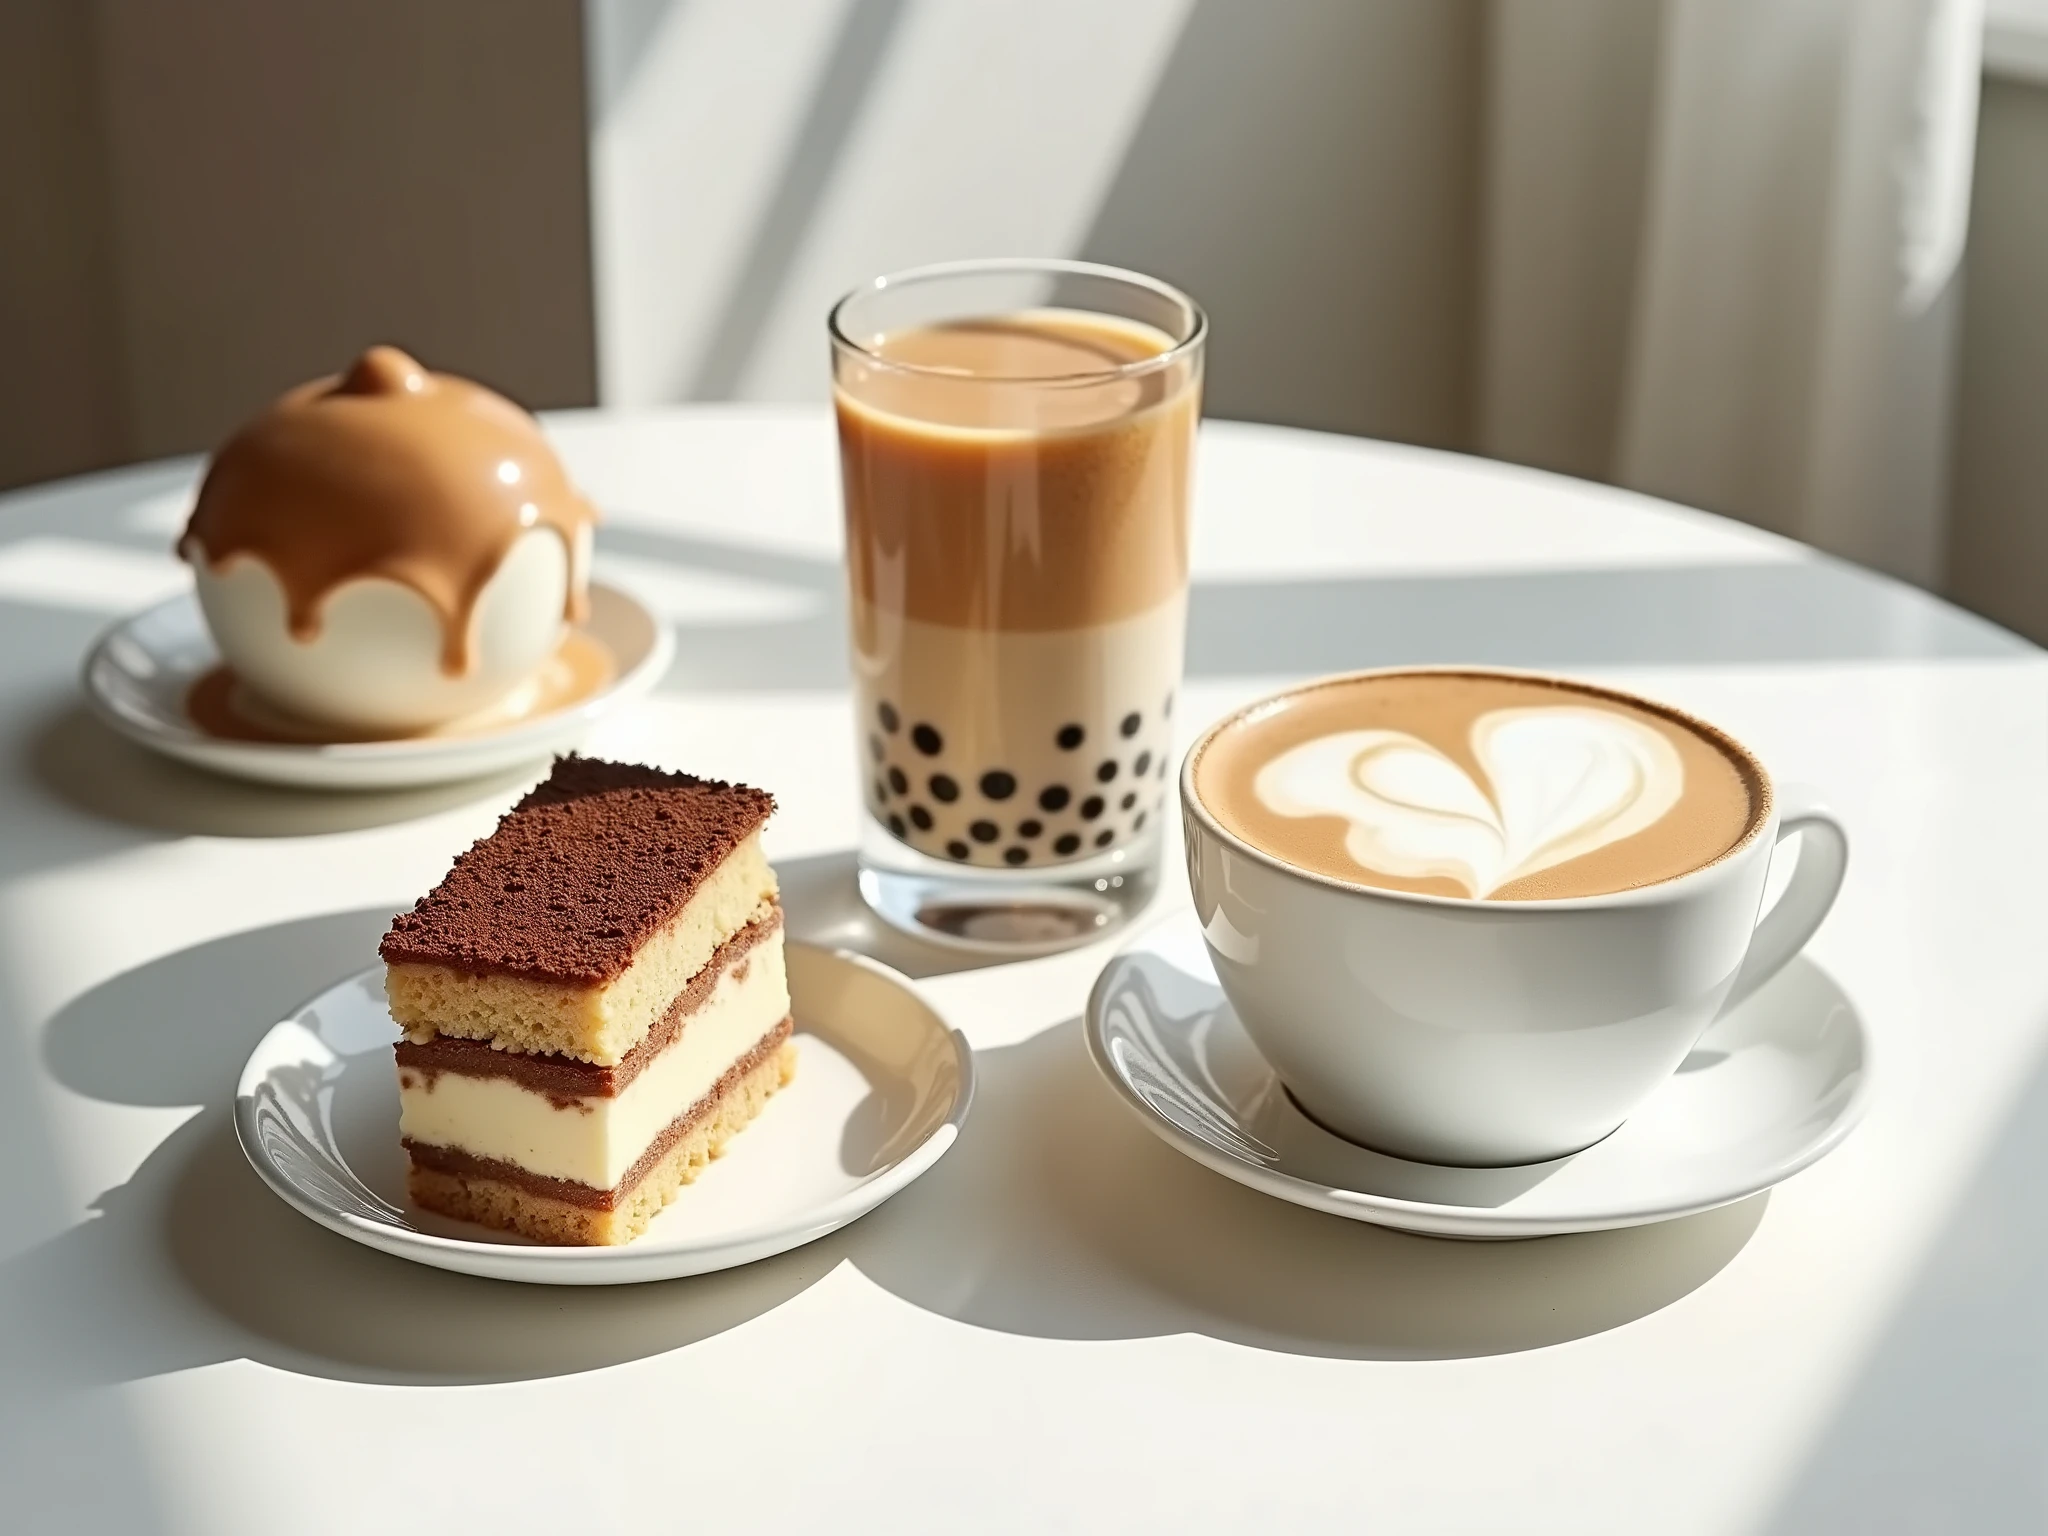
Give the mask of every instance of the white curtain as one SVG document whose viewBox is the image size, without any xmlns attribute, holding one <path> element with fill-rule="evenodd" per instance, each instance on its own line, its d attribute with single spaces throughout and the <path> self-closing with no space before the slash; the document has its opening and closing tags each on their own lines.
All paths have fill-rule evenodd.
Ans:
<svg viewBox="0 0 2048 1536">
<path fill-rule="evenodd" d="M 1610 480 L 1737 516 L 1929 585 L 1941 578 L 1951 373 L 1977 102 L 1982 0 L 1498 0 L 1491 37 L 1477 439 L 1481 450 Z"/>
</svg>

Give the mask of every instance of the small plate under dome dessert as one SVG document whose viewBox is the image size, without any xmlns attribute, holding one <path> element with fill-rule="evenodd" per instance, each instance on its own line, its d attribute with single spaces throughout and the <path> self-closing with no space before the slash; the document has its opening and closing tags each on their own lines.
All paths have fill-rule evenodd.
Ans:
<svg viewBox="0 0 2048 1536">
<path fill-rule="evenodd" d="M 290 389 L 236 432 L 212 457 L 177 552 L 194 570 L 195 592 L 128 619 L 103 635 L 86 660 L 84 689 L 103 720 L 146 747 L 220 773 L 303 787 L 397 788 L 480 775 L 575 744 L 598 714 L 657 682 L 670 656 L 670 635 L 631 594 L 589 579 L 595 508 L 576 490 L 532 415 L 479 383 L 429 371 L 397 348 L 371 347 L 344 373 Z"/>
<path fill-rule="evenodd" d="M 119 733 L 150 750 L 212 772 L 255 782 L 302 788 L 348 790 L 411 788 L 481 777 L 567 750 L 585 738 L 600 718 L 653 690 L 667 670 L 674 650 L 671 632 L 644 603 L 623 588 L 593 580 L 587 616 L 535 678 L 498 704 L 422 733 L 386 739 L 324 741 L 288 740 L 257 703 L 219 697 L 221 683 L 233 686 L 193 595 L 180 595 L 122 620 L 99 637 L 84 664 L 83 689 L 96 715 Z M 194 717 L 195 692 L 212 717 L 209 725 Z M 224 727 L 222 712 L 245 725 Z"/>
</svg>

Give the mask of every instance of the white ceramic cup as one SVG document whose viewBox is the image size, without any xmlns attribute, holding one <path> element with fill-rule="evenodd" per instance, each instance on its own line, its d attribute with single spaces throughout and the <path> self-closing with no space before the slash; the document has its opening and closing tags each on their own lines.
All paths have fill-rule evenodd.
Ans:
<svg viewBox="0 0 2048 1536">
<path fill-rule="evenodd" d="M 426 730 L 488 707 L 534 675 L 562 643 L 571 573 L 588 569 L 588 530 L 573 553 L 554 530 L 540 527 L 521 534 L 481 592 L 472 618 L 472 665 L 459 675 L 445 671 L 443 623 L 426 599 L 409 587 L 382 577 L 355 578 L 338 586 L 323 602 L 318 636 L 304 641 L 290 632 L 285 591 L 263 560 L 243 557 L 217 571 L 202 557 L 194 560 L 197 594 L 207 625 L 225 661 L 253 694 L 293 720 L 371 736 L 395 736 Z"/>
<path fill-rule="evenodd" d="M 1255 705 L 1214 724 L 1189 752 L 1181 771 L 1183 822 L 1194 903 L 1220 983 L 1248 1033 L 1300 1105 L 1328 1129 L 1373 1149 L 1417 1161 L 1473 1167 L 1541 1162 L 1585 1148 L 1609 1134 L 1686 1057 L 1710 1023 L 1792 960 L 1827 915 L 1845 875 L 1848 847 L 1844 827 L 1808 790 L 1774 786 L 1762 765 L 1749 755 L 1767 794 L 1764 814 L 1739 846 L 1712 864 L 1654 885 L 1596 896 L 1538 901 L 1491 901 L 1414 894 L 1348 883 L 1295 867 L 1235 836 L 1200 803 L 1194 772 L 1205 746 Z M 1780 900 L 1758 920 L 1775 849 L 1799 833 L 1796 866 Z"/>
</svg>

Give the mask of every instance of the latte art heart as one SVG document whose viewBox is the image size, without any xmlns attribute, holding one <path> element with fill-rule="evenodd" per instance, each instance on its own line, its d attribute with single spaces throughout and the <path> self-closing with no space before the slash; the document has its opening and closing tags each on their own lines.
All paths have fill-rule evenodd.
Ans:
<svg viewBox="0 0 2048 1536">
<path fill-rule="evenodd" d="M 1327 734 L 1292 747 L 1258 769 L 1254 792 L 1269 811 L 1287 817 L 1338 816 L 1347 821 L 1346 854 L 1364 870 L 1406 879 L 1447 878 L 1481 899 L 1517 880 L 1619 842 L 1652 826 L 1677 804 L 1685 788 L 1685 766 L 1672 741 L 1647 724 L 1612 710 L 1586 706 L 1544 706 L 1495 709 L 1472 722 L 1469 741 L 1484 783 L 1439 749 L 1405 730 L 1365 729 Z"/>
</svg>

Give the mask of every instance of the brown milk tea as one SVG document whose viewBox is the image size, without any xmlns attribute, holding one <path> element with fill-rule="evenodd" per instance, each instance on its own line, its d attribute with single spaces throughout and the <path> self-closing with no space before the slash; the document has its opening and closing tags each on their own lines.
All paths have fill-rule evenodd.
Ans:
<svg viewBox="0 0 2048 1536">
<path fill-rule="evenodd" d="M 1174 355 L 1168 335 L 1130 320 L 1045 309 L 862 338 L 870 355 L 841 361 L 835 391 L 844 487 L 858 715 L 871 812 L 913 848 L 937 858 L 994 867 L 1045 866 L 1084 857 L 1124 843 L 1155 823 L 1169 768 L 1173 700 L 1184 643 L 1188 499 L 1200 385 L 1199 360 Z"/>
</svg>

